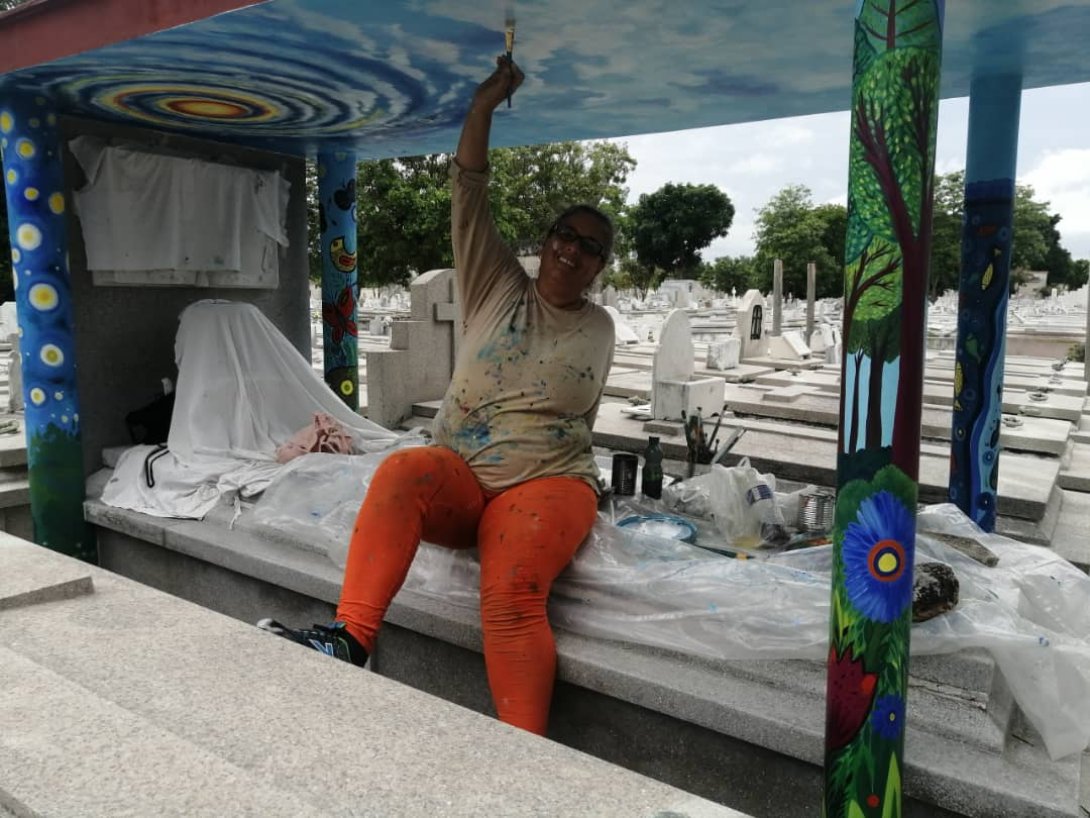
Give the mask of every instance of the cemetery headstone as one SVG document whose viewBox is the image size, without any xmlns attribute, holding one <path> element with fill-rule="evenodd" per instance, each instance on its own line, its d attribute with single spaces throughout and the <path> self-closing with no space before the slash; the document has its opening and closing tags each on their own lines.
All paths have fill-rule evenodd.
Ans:
<svg viewBox="0 0 1090 818">
<path fill-rule="evenodd" d="M 682 309 L 675 309 L 668 314 L 660 333 L 660 341 L 653 358 L 652 377 L 652 415 L 654 419 L 679 420 L 685 414 L 700 413 L 707 416 L 721 410 L 726 383 L 720 378 L 694 378 L 694 352 L 688 315 Z"/>
</svg>

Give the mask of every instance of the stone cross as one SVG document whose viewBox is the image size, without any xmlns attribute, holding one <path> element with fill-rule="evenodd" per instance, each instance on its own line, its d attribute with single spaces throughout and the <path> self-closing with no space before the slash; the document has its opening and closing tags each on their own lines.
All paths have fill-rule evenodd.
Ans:
<svg viewBox="0 0 1090 818">
<path fill-rule="evenodd" d="M 429 271 L 414 279 L 410 286 L 410 319 L 392 322 L 390 349 L 371 351 L 366 353 L 367 383 L 367 418 L 391 429 L 411 415 L 413 403 L 441 400 L 452 376 L 455 357 L 462 333 L 459 304 L 457 298 L 453 268 Z"/>
</svg>

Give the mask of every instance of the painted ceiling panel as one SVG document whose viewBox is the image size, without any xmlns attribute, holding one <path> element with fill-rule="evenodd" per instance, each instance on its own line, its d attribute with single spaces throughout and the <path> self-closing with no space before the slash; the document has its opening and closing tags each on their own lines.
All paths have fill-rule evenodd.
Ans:
<svg viewBox="0 0 1090 818">
<path fill-rule="evenodd" d="M 469 96 L 502 50 L 506 7 L 501 0 L 370 0 L 271 0 L 261 4 L 7 74 L 4 83 L 52 98 L 61 112 L 225 139 L 288 153 L 353 146 L 365 158 L 452 150 Z M 524 0 L 510 9 L 517 22 L 515 57 L 527 72 L 527 81 L 495 132 L 496 145 L 627 135 L 846 109 L 850 98 L 853 13 L 861 0 Z M 1090 0 L 959 0 L 948 5 L 944 38 L 943 96 L 966 96 L 973 75 L 1022 72 L 1026 87 L 1090 81 Z"/>
</svg>

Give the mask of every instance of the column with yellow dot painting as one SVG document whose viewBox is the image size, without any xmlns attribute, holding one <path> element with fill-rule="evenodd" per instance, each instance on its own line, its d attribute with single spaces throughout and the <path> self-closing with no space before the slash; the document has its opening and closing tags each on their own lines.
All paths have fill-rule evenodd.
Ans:
<svg viewBox="0 0 1090 818">
<path fill-rule="evenodd" d="M 326 382 L 343 401 L 354 410 L 359 410 L 357 282 L 356 156 L 353 152 L 338 151 L 318 154 L 319 214 L 322 269 L 322 299 L 324 374 Z"/>
<path fill-rule="evenodd" d="M 30 501 L 36 541 L 44 546 L 91 562 L 97 558 L 93 536 L 83 517 L 84 481 L 69 269 L 65 195 L 57 121 L 44 98 L 29 95 L 0 100 L 0 131 L 22 366 Z"/>
</svg>

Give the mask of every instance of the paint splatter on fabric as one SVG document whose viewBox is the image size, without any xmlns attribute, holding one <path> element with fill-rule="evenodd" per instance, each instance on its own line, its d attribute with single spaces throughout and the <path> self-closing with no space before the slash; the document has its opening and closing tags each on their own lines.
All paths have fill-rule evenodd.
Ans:
<svg viewBox="0 0 1090 818">
<path fill-rule="evenodd" d="M 591 452 L 591 431 L 613 355 L 614 327 L 606 310 L 589 302 L 577 310 L 556 309 L 538 296 L 534 283 L 496 233 L 487 204 L 487 174 L 466 172 L 454 166 L 453 220 L 459 288 L 464 319 L 464 336 L 452 380 L 434 426 L 435 441 L 456 451 L 470 464 L 485 490 L 497 491 L 536 477 L 567 475 L 582 478 L 597 490 L 598 471 Z"/>
</svg>

